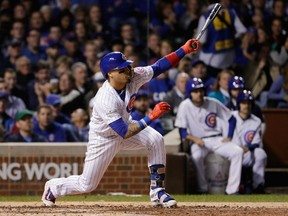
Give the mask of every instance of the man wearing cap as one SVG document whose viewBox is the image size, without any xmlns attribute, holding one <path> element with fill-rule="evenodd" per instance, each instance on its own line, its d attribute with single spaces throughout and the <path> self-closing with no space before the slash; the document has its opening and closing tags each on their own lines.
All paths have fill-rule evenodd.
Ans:
<svg viewBox="0 0 288 216">
<path fill-rule="evenodd" d="M 21 43 L 20 41 L 16 39 L 12 39 L 11 41 L 7 41 L 7 56 L 0 64 L 0 73 L 6 68 L 11 68 L 15 69 L 16 68 L 15 66 L 17 58 L 20 57 L 22 49 L 21 48 Z"/>
<path fill-rule="evenodd" d="M 139 121 L 133 121 L 130 114 L 133 108 L 137 93 L 141 86 L 163 73 L 175 65 L 187 54 L 195 52 L 199 49 L 198 40 L 190 39 L 177 50 L 163 57 L 153 64 L 148 66 L 134 68 L 130 65 L 134 62 L 127 59 L 123 53 L 119 52 L 110 52 L 101 59 L 100 66 L 103 75 L 106 80 L 103 85 L 98 91 L 95 97 L 92 114 L 90 121 L 89 140 L 86 155 L 85 163 L 82 175 L 74 175 L 67 178 L 55 178 L 46 182 L 42 198 L 43 203 L 47 206 L 54 206 L 57 198 L 65 195 L 87 193 L 93 191 L 98 185 L 110 163 L 116 155 L 121 149 L 132 150 L 138 150 L 146 149 L 148 153 L 148 165 L 150 172 L 151 185 L 150 190 L 150 198 L 152 206 L 169 207 L 176 207 L 177 203 L 171 195 L 167 193 L 164 186 L 166 157 L 163 136 L 159 132 L 148 126 L 154 121 L 159 118 L 166 112 L 170 110 L 170 106 L 165 102 L 158 103 L 150 113 Z M 192 48 L 192 43 L 195 44 Z"/>
<path fill-rule="evenodd" d="M 32 112 L 26 109 L 25 109 L 22 111 L 18 112 L 15 119 L 16 119 L 16 125 L 19 130 L 15 135 L 9 135 L 5 141 L 10 142 L 47 142 L 47 140 L 43 137 L 33 132 L 33 116 Z"/>
<path fill-rule="evenodd" d="M 53 109 L 53 113 L 54 121 L 59 122 L 57 123 L 63 124 L 65 123 L 70 124 L 71 122 L 68 116 L 67 116 L 61 112 L 61 97 L 59 95 L 55 94 L 50 94 L 50 95 L 46 97 L 46 103 L 51 105 Z"/>
<path fill-rule="evenodd" d="M 70 57 L 76 62 L 81 61 L 79 62 L 84 62 L 85 59 L 84 58 L 82 53 L 79 49 L 77 45 L 77 39 L 74 33 L 69 33 L 64 36 L 64 53 L 62 54 L 66 55 Z"/>
<path fill-rule="evenodd" d="M 197 58 L 192 61 L 192 67 L 189 74 L 190 74 L 191 77 L 193 77 L 199 78 L 203 81 L 205 88 L 206 91 L 205 92 L 207 96 L 212 90 L 214 84 L 216 80 L 215 78 L 208 75 L 207 70 L 206 64 L 201 60 Z"/>
<path fill-rule="evenodd" d="M 237 110 L 232 112 L 234 116 L 237 120 L 237 122 L 233 139 L 233 142 L 237 143 L 244 151 L 243 160 L 243 165 L 245 168 L 250 167 L 252 168 L 252 180 L 253 178 L 252 185 L 253 193 L 265 193 L 264 187 L 265 179 L 264 177 L 265 173 L 265 168 L 267 161 L 267 155 L 263 149 L 263 145 L 261 135 L 261 121 L 259 118 L 252 114 L 252 109 L 255 104 L 254 96 L 251 91 L 244 89 L 240 90 L 236 99 L 237 101 Z M 249 185 L 245 185 L 245 192 L 248 193 L 250 192 Z"/>
<path fill-rule="evenodd" d="M 57 60 L 59 58 L 60 54 L 60 50 L 61 46 L 60 42 L 55 41 L 51 40 L 48 41 L 48 46 L 45 51 L 47 56 L 47 61 L 50 67 L 50 68 L 54 68 Z"/>
<path fill-rule="evenodd" d="M 61 112 L 61 98 L 59 95 L 55 94 L 50 94 L 50 95 L 46 97 L 46 103 L 51 105 L 51 106 L 53 110 L 53 120 L 57 123 L 61 124 L 64 129 L 66 133 L 67 138 L 67 142 L 80 142 L 81 140 L 78 136 L 77 132 L 76 135 L 71 127 L 72 128 L 71 122 L 68 116 Z"/>
<path fill-rule="evenodd" d="M 189 97 L 180 104 L 175 123 L 175 126 L 179 128 L 181 139 L 184 141 L 189 141 L 193 143 L 191 149 L 192 159 L 195 165 L 197 173 L 198 189 L 199 193 L 208 193 L 208 182 L 205 176 L 205 168 L 204 159 L 209 152 L 214 152 L 219 155 L 230 161 L 229 176 L 225 194 L 236 194 L 238 193 L 241 176 L 243 150 L 238 146 L 232 142 L 231 142 L 236 124 L 236 120 L 225 106 L 218 101 L 212 98 L 204 97 L 205 88 L 201 78 L 193 78 L 188 82 L 186 91 Z"/>
<path fill-rule="evenodd" d="M 134 107 L 135 109 L 131 114 L 133 120 L 137 120 L 138 121 L 145 117 L 151 110 L 150 108 L 149 95 L 147 91 L 143 89 L 142 89 L 140 90 L 139 90 L 136 96 L 135 102 L 134 103 Z M 161 123 L 161 119 L 157 119 L 151 123 L 150 126 L 151 127 L 158 131 L 159 133 L 163 135 L 164 133 Z"/>
</svg>

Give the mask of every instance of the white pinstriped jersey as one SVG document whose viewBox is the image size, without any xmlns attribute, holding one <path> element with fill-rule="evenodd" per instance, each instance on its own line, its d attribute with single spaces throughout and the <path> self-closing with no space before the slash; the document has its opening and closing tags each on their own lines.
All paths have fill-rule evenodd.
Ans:
<svg viewBox="0 0 288 216">
<path fill-rule="evenodd" d="M 108 125 L 111 123 L 121 118 L 122 118 L 125 123 L 130 123 L 132 119 L 130 115 L 136 96 L 136 94 L 141 86 L 151 80 L 153 76 L 153 70 L 151 66 L 147 66 L 145 67 L 138 67 L 134 68 L 135 76 L 126 86 L 125 95 L 125 100 L 123 101 L 120 96 L 107 80 L 99 90 L 94 98 L 94 101 L 92 115 L 90 121 L 89 140 L 96 140 L 100 141 L 104 138 L 105 139 L 113 139 L 120 136 Z"/>
<path fill-rule="evenodd" d="M 251 114 L 250 118 L 244 120 L 239 116 L 239 112 L 237 111 L 233 111 L 232 113 L 234 117 L 235 117 L 237 121 L 236 126 L 233 137 L 233 141 L 239 145 L 240 146 L 247 146 L 248 143 L 253 144 L 258 144 L 262 147 L 261 130 L 261 120 L 257 117 L 255 115 Z"/>
<path fill-rule="evenodd" d="M 188 129 L 188 133 L 192 135 L 200 138 L 214 135 L 222 133 L 224 137 L 227 136 L 228 128 L 228 121 L 232 115 L 230 111 L 222 104 L 215 99 L 206 97 L 204 97 L 204 102 L 202 106 L 198 107 L 193 104 L 190 98 L 186 99 L 180 103 L 175 123 L 175 127 L 184 128 Z"/>
</svg>

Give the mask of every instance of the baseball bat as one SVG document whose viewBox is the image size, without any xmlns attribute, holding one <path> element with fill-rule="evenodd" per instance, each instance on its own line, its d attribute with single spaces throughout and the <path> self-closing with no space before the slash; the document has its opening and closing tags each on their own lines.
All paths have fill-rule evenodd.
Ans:
<svg viewBox="0 0 288 216">
<path fill-rule="evenodd" d="M 213 8 L 205 22 L 205 23 L 202 28 L 198 35 L 197 35 L 196 39 L 199 40 L 207 29 L 210 23 L 213 21 L 220 10 L 222 6 L 220 5 L 222 4 L 216 3 Z M 192 48 L 196 48 L 196 43 L 193 43 L 191 44 Z"/>
</svg>

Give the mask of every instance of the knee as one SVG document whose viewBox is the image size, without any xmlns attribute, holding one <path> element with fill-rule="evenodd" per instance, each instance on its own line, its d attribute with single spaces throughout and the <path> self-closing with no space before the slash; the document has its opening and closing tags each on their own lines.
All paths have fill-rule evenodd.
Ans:
<svg viewBox="0 0 288 216">
<path fill-rule="evenodd" d="M 160 146 L 158 145 L 164 146 L 164 139 L 162 135 L 156 131 L 154 132 L 156 133 L 151 134 L 150 144 L 151 146 L 155 146 L 155 144 L 158 148 Z"/>
<path fill-rule="evenodd" d="M 260 148 L 256 148 L 254 151 L 256 152 L 254 152 L 255 158 L 255 160 L 260 161 L 264 161 L 264 163 L 267 159 L 267 155 L 264 150 Z"/>
<path fill-rule="evenodd" d="M 240 147 L 235 145 L 233 149 L 231 157 L 232 159 L 236 157 L 239 158 L 237 157 L 241 157 L 242 158 L 244 153 L 243 149 Z"/>
<path fill-rule="evenodd" d="M 193 151 L 195 152 L 191 151 L 192 153 L 191 152 L 192 158 L 192 160 L 196 162 L 196 161 L 199 162 L 204 161 L 204 154 L 203 156 L 202 152 L 198 151 Z"/>
</svg>

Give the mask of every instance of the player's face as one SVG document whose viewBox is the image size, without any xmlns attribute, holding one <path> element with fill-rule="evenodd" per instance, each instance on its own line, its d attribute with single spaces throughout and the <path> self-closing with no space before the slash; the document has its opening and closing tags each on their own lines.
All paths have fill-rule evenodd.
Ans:
<svg viewBox="0 0 288 216">
<path fill-rule="evenodd" d="M 202 89 L 197 89 L 191 92 L 192 102 L 197 106 L 201 106 L 203 104 L 204 100 L 204 89 L 200 88 Z"/>
<path fill-rule="evenodd" d="M 240 113 L 244 114 L 245 115 L 250 115 L 251 113 L 252 105 L 250 101 L 244 101 L 240 103 L 240 110 L 239 108 Z"/>
<path fill-rule="evenodd" d="M 240 91 L 241 90 L 243 89 L 231 89 L 231 94 L 232 98 L 236 99 Z"/>
<path fill-rule="evenodd" d="M 134 76 L 134 71 L 132 67 L 126 67 L 126 68 L 114 70 L 109 73 L 113 76 L 109 76 L 112 77 L 115 82 L 121 83 L 123 84 L 130 83 L 132 79 Z"/>
</svg>

